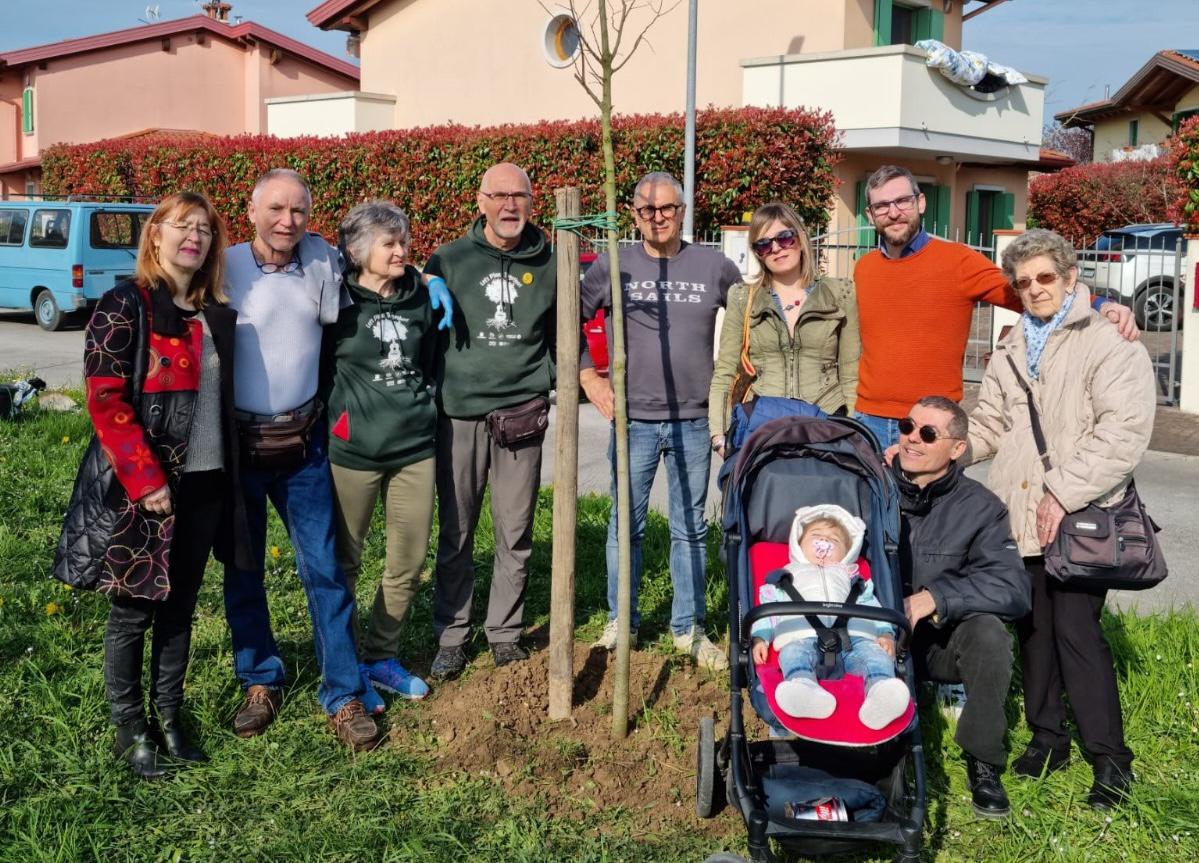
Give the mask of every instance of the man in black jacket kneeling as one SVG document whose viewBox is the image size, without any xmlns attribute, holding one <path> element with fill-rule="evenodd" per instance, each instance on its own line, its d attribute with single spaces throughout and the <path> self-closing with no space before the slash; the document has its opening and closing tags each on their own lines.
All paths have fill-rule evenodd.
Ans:
<svg viewBox="0 0 1199 863">
<path fill-rule="evenodd" d="M 958 404 L 940 395 L 921 398 L 899 423 L 900 441 L 888 451 L 901 496 L 902 521 L 900 559 L 905 588 L 905 610 L 914 630 L 912 654 L 922 679 L 963 684 L 968 698 L 959 718 L 955 739 L 965 753 L 974 811 L 982 817 L 1003 818 L 1009 814 L 1009 802 L 999 777 L 1007 758 L 1003 744 L 1006 725 L 1004 709 L 1013 667 L 1012 637 L 1005 623 L 1029 613 L 1032 589 L 1010 531 L 1008 511 L 1002 502 L 981 484 L 965 476 L 956 460 L 966 452 L 968 417 Z"/>
</svg>

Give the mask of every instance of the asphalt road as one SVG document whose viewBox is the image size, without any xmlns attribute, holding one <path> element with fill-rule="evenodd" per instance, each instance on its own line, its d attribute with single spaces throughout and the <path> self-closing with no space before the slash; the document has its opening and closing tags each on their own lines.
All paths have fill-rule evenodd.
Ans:
<svg viewBox="0 0 1199 863">
<path fill-rule="evenodd" d="M 1148 592 L 1113 594 L 1108 602 L 1147 613 L 1187 605 L 1199 609 L 1199 532 L 1194 525 L 1199 508 L 1199 457 L 1150 451 L 1136 472 L 1137 486 L 1150 511 L 1162 529 L 1160 537 L 1171 572 L 1166 581 Z M 38 328 L 31 313 L 0 312 L 0 374 L 5 380 L 36 372 L 53 388 L 80 385 L 84 333 L 81 325 L 50 334 Z M 611 473 L 607 457 L 609 435 L 607 423 L 592 406 L 584 404 L 580 410 L 579 493 L 609 494 Z M 542 474 L 543 483 L 553 483 L 554 415 L 551 411 L 551 427 L 546 446 Z M 665 469 L 659 471 L 651 496 L 651 506 L 664 513 L 667 508 Z M 707 510 L 710 518 L 718 518 L 719 497 L 714 481 L 721 460 L 714 456 Z M 985 464 L 969 471 L 978 478 L 985 478 Z"/>
</svg>

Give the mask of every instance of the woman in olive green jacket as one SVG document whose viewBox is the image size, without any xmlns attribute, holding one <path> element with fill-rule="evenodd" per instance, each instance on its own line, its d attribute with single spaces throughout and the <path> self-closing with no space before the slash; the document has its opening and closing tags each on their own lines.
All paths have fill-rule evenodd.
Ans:
<svg viewBox="0 0 1199 863">
<path fill-rule="evenodd" d="M 817 276 L 810 240 L 799 214 L 788 204 L 775 202 L 757 208 L 750 223 L 749 242 L 763 269 L 758 279 L 730 289 L 709 398 L 709 421 L 714 449 L 722 452 L 731 417 L 730 389 L 742 364 L 742 348 L 748 314 L 748 360 L 755 374 L 750 395 L 804 399 L 829 413 L 854 411 L 861 349 L 856 301 L 852 281 Z"/>
</svg>

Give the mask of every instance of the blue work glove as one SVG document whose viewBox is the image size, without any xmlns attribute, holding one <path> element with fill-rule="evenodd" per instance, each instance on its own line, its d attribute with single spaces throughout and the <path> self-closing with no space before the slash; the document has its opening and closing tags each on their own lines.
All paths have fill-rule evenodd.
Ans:
<svg viewBox="0 0 1199 863">
<path fill-rule="evenodd" d="M 446 282 L 441 276 L 430 276 L 427 285 L 430 296 L 430 305 L 433 310 L 445 309 L 437 328 L 441 330 L 448 330 L 452 327 L 453 311 L 453 302 Z"/>
</svg>

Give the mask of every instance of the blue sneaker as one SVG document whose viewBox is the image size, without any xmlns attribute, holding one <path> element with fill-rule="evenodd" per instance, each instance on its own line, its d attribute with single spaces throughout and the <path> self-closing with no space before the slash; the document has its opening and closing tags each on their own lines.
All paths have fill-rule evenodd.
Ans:
<svg viewBox="0 0 1199 863">
<path fill-rule="evenodd" d="M 429 687 L 422 679 L 409 673 L 394 657 L 372 663 L 367 663 L 362 666 L 367 679 L 377 688 L 411 700 L 421 700 L 429 693 Z"/>
<path fill-rule="evenodd" d="M 368 674 L 368 666 L 364 664 L 359 665 L 364 687 L 364 692 L 360 699 L 364 708 L 369 715 L 380 715 L 385 712 L 386 706 L 382 698 L 376 691 Z"/>
</svg>

